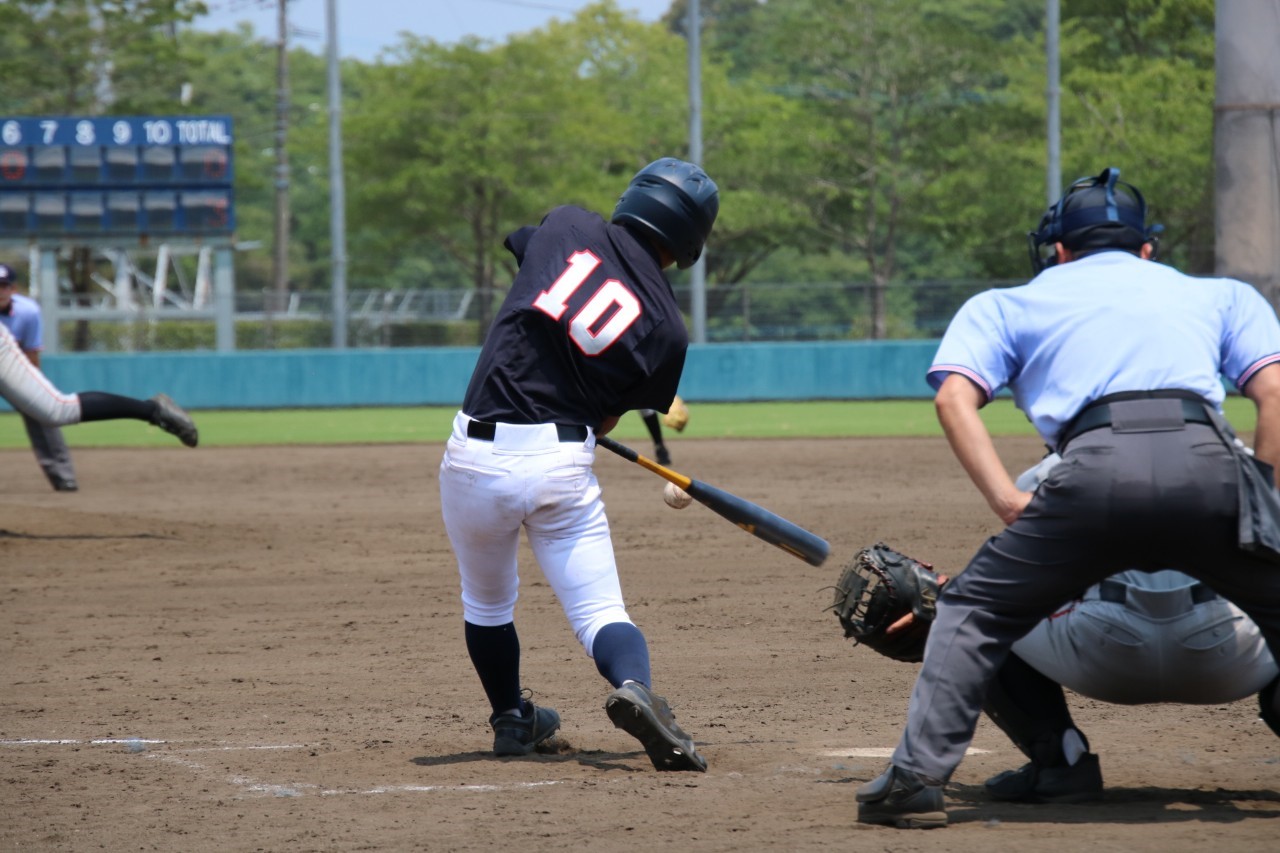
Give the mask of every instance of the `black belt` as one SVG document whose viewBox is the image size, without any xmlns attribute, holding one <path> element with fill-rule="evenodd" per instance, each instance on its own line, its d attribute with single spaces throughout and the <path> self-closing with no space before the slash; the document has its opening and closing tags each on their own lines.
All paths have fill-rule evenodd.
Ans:
<svg viewBox="0 0 1280 853">
<path fill-rule="evenodd" d="M 469 420 L 467 428 L 467 437 L 487 441 L 494 441 L 496 437 L 496 430 L 497 424 L 475 420 Z M 578 425 L 555 424 L 558 437 L 561 442 L 585 442 L 589 433 L 587 426 Z"/>
<path fill-rule="evenodd" d="M 1212 424 L 1212 420 L 1204 407 L 1208 404 L 1199 397 L 1188 392 L 1143 392 L 1141 397 L 1124 394 L 1109 395 L 1089 405 L 1065 428 L 1058 442 L 1059 448 L 1064 447 L 1073 439 L 1086 432 L 1112 425 L 1112 415 L 1109 401 L 1119 402 L 1123 399 L 1135 399 L 1142 398 L 1155 399 L 1172 397 L 1180 399 L 1184 422 L 1193 423 Z"/>
<path fill-rule="evenodd" d="M 1115 603 L 1124 604 L 1127 599 L 1127 585 L 1110 579 L 1102 581 L 1099 585 L 1099 600 Z M 1189 588 L 1190 597 L 1194 605 L 1216 600 L 1218 596 L 1214 590 L 1202 583 L 1196 583 Z"/>
</svg>

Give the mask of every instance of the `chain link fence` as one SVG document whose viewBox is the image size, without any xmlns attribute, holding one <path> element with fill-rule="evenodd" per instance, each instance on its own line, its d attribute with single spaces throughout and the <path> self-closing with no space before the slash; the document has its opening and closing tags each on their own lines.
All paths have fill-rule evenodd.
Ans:
<svg viewBox="0 0 1280 853">
<path fill-rule="evenodd" d="M 706 290 L 706 327 L 708 342 L 817 341 L 870 340 L 876 327 L 874 286 L 866 282 L 832 282 L 824 283 L 748 283 Z M 355 290 L 347 293 L 348 345 L 354 348 L 389 347 L 474 346 L 481 341 L 481 328 L 498 308 L 506 291 L 424 290 Z M 63 350 L 100 352 L 214 350 L 215 326 L 209 317 L 184 317 L 181 312 L 142 304 L 123 311 L 107 294 L 96 298 L 64 296 L 66 308 L 75 307 L 78 319 L 62 321 Z M 238 292 L 235 298 L 236 349 L 329 348 L 332 344 L 332 302 L 329 292 Z M 891 282 L 883 291 L 882 307 L 885 339 L 939 339 L 956 310 L 972 295 L 989 288 L 1021 283 L 983 280 Z M 674 288 L 678 303 L 690 321 L 691 293 L 688 285 Z"/>
</svg>

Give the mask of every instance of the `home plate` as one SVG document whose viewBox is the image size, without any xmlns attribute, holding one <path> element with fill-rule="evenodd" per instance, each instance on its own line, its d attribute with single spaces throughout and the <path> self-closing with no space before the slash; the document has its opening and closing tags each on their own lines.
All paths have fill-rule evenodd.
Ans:
<svg viewBox="0 0 1280 853">
<path fill-rule="evenodd" d="M 818 754 L 827 757 L 839 757 L 850 758 L 854 757 L 867 758 L 891 758 L 895 748 L 847 748 L 842 749 L 823 751 Z M 966 750 L 966 755 L 988 754 L 989 750 L 970 748 Z"/>
</svg>

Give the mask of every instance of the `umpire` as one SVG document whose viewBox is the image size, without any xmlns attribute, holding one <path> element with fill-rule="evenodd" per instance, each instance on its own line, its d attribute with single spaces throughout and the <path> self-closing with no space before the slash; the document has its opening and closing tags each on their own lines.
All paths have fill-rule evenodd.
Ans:
<svg viewBox="0 0 1280 853">
<path fill-rule="evenodd" d="M 1280 327 L 1273 309 L 1253 287 L 1234 279 L 1195 279 L 1154 261 L 1156 244 L 1141 193 L 1111 168 L 1077 182 L 1052 206 L 1029 238 L 1036 277 L 1025 286 L 984 292 L 970 299 L 953 318 L 928 374 L 940 423 L 958 460 L 1006 528 L 982 546 L 968 565 L 944 590 L 911 700 L 904 732 L 886 772 L 857 791 L 859 821 L 914 829 L 946 825 L 943 790 L 972 738 L 989 684 L 1016 641 L 1061 604 L 1121 569 L 1180 568 L 1235 603 L 1258 623 L 1274 657 L 1280 660 L 1280 566 L 1239 547 L 1245 458 L 1219 411 L 1224 398 L 1222 375 L 1257 405 L 1256 456 L 1273 467 L 1280 458 Z M 999 459 L 978 411 L 1005 386 L 1044 439 L 1064 458 L 1034 494 L 1018 489 Z M 1270 687 L 1259 697 L 1263 718 L 1280 734 L 1280 699 Z"/>
</svg>

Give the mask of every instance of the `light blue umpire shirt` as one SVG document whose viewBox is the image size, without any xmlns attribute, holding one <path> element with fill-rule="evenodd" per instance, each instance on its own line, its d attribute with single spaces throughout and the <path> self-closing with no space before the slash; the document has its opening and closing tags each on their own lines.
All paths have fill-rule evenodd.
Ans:
<svg viewBox="0 0 1280 853">
<path fill-rule="evenodd" d="M 42 347 L 41 316 L 38 302 L 29 297 L 15 293 L 12 297 L 10 313 L 0 313 L 0 320 L 10 331 L 23 351 L 40 351 Z"/>
<path fill-rule="evenodd" d="M 1260 368 L 1280 360 L 1280 326 L 1273 308 L 1253 286 L 1231 278 L 1197 278 L 1123 251 L 1106 251 L 1046 269 L 1024 286 L 984 291 L 968 300 L 951 320 L 926 378 L 936 391 L 950 373 L 959 373 L 977 384 L 991 401 L 1005 386 L 1047 444 L 1054 448 L 1064 427 L 1090 402 L 1113 392 L 1182 388 L 1200 395 L 1220 409 L 1225 396 L 1223 374 L 1241 389 Z"/>
</svg>

